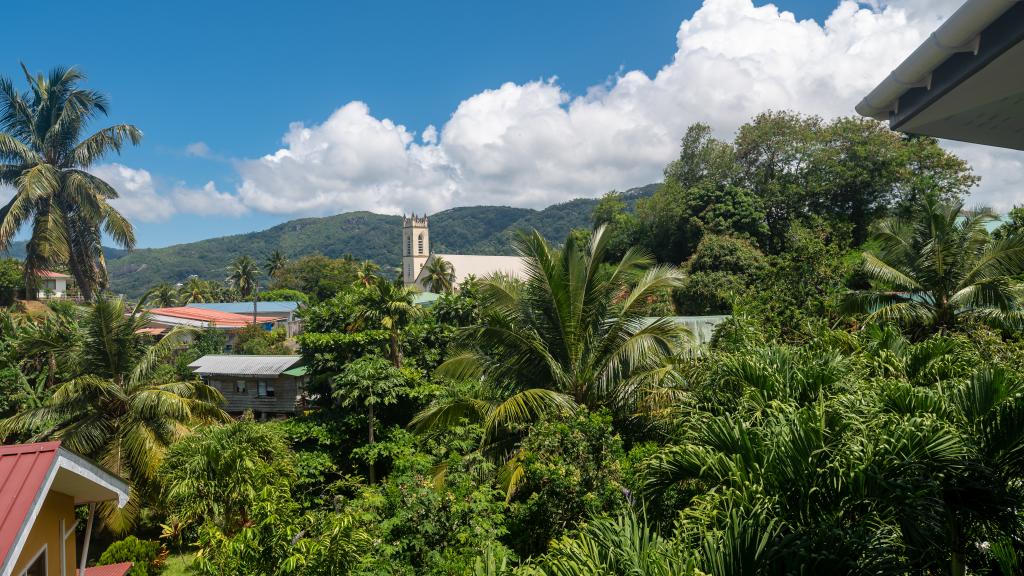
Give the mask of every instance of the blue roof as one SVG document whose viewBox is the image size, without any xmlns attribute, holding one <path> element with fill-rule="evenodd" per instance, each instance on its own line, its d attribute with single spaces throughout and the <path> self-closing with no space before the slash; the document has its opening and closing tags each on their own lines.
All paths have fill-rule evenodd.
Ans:
<svg viewBox="0 0 1024 576">
<path fill-rule="evenodd" d="M 203 303 L 192 303 L 187 305 L 191 307 L 239 314 L 252 313 L 254 303 L 250 302 Z M 295 312 L 300 306 L 300 302 L 290 301 L 261 301 L 257 303 L 257 314 L 264 313 L 286 313 Z"/>
</svg>

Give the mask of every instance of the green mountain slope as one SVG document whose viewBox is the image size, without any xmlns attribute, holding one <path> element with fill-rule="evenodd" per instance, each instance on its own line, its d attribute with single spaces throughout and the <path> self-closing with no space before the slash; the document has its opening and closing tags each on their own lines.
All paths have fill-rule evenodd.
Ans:
<svg viewBox="0 0 1024 576">
<path fill-rule="evenodd" d="M 273 250 L 282 250 L 290 259 L 317 252 L 334 258 L 351 253 L 355 258 L 373 260 L 388 272 L 400 266 L 401 217 L 363 212 L 351 212 L 328 217 L 297 219 L 261 231 L 154 249 L 139 249 L 108 262 L 112 290 L 135 297 L 159 282 L 180 282 L 193 275 L 208 279 L 223 279 L 228 262 L 239 256 L 248 254 L 260 261 Z M 589 227 L 591 213 L 598 200 L 579 199 L 539 210 L 494 206 L 459 207 L 430 215 L 431 247 L 434 252 L 473 254 L 511 254 L 509 241 L 516 230 L 536 228 L 549 240 L 562 241 L 572 228 Z M 657 185 L 650 185 L 627 192 L 631 200 L 650 195 Z"/>
<path fill-rule="evenodd" d="M 16 241 L 11 243 L 7 251 L 0 251 L 0 256 L 5 257 L 11 257 L 23 260 L 25 256 L 25 250 L 27 241 Z M 105 257 L 108 262 L 119 258 L 127 254 L 127 251 L 119 248 L 105 246 L 103 249 Z"/>
</svg>

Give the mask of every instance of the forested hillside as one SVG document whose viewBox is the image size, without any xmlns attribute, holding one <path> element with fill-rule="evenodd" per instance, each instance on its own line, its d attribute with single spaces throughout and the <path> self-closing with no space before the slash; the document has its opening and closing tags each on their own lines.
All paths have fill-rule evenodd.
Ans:
<svg viewBox="0 0 1024 576">
<path fill-rule="evenodd" d="M 349 254 L 360 260 L 373 260 L 387 272 L 400 265 L 401 217 L 367 212 L 351 212 L 328 217 L 297 219 L 261 231 L 154 249 L 140 249 L 120 258 L 108 258 L 112 290 L 135 297 L 153 285 L 163 282 L 181 282 L 193 275 L 206 279 L 223 280 L 228 262 L 244 254 L 259 259 L 277 249 L 290 259 L 318 252 L 331 258 Z M 588 228 L 591 224 L 591 214 L 598 201 L 594 199 L 578 199 L 539 210 L 493 206 L 459 207 L 430 215 L 432 248 L 435 252 L 454 253 L 509 254 L 512 233 L 520 229 L 537 229 L 549 240 L 561 242 L 573 228 Z M 624 196 L 632 201 L 653 194 L 656 184 L 628 191 Z"/>
</svg>

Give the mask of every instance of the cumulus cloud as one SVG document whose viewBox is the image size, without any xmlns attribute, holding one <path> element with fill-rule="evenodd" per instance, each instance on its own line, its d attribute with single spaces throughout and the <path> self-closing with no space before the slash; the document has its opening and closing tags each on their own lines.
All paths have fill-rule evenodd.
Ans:
<svg viewBox="0 0 1024 576">
<path fill-rule="evenodd" d="M 165 197 L 158 194 L 151 174 L 148 170 L 132 168 L 116 163 L 93 166 L 90 171 L 113 187 L 119 194 L 118 198 L 110 201 L 111 205 L 130 219 L 148 222 L 164 221 L 175 213 L 175 206 Z"/>
<path fill-rule="evenodd" d="M 248 208 L 242 204 L 238 196 L 218 190 L 214 182 L 209 181 L 200 189 L 190 188 L 181 183 L 171 191 L 171 196 L 180 211 L 203 215 L 218 215 L 239 216 L 249 212 Z"/>
<path fill-rule="evenodd" d="M 240 201 L 254 209 L 278 214 L 319 213 L 358 209 L 389 212 L 434 211 L 456 205 L 495 203 L 537 207 L 579 196 L 593 196 L 614 188 L 622 189 L 660 179 L 662 167 L 677 154 L 678 141 L 689 124 L 706 121 L 725 139 L 741 124 L 765 109 L 791 109 L 827 117 L 853 114 L 853 106 L 960 4 L 958 0 L 876 0 L 870 4 L 841 1 L 824 23 L 801 19 L 772 5 L 756 6 L 749 0 L 706 0 L 698 12 L 680 24 L 674 58 L 652 77 L 640 71 L 626 71 L 578 96 L 569 93 L 553 79 L 517 84 L 511 82 L 464 99 L 440 129 L 428 125 L 417 142 L 413 131 L 393 120 L 374 117 L 365 102 L 349 102 L 319 125 L 292 124 L 283 138 L 283 147 L 261 158 L 237 162 Z M 976 147 L 954 146 L 974 163 L 984 182 L 976 197 L 982 201 L 1005 197 L 1016 173 L 1002 170 L 1020 166 L 1021 154 Z"/>
</svg>

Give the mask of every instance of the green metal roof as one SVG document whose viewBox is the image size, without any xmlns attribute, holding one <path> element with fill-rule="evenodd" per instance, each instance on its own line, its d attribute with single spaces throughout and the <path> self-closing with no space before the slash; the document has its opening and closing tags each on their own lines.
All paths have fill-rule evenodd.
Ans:
<svg viewBox="0 0 1024 576">
<path fill-rule="evenodd" d="M 306 375 L 308 371 L 308 367 L 304 365 L 293 368 L 284 371 L 282 374 L 295 377 L 300 377 Z"/>
</svg>

